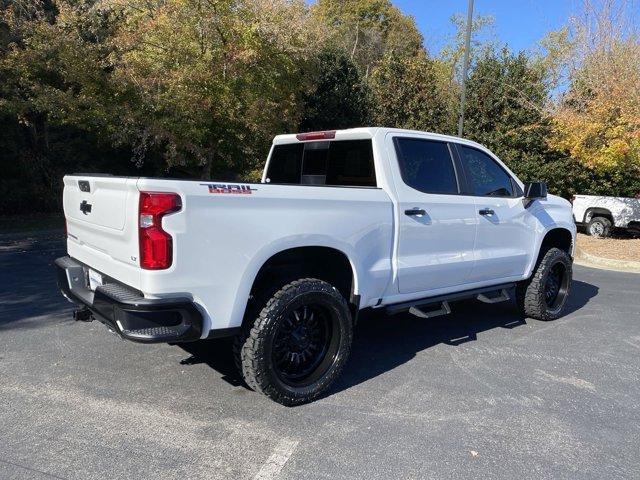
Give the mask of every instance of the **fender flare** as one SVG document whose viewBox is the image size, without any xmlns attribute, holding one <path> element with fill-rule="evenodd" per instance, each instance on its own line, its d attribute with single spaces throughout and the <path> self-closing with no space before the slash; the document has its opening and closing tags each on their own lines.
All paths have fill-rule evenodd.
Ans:
<svg viewBox="0 0 640 480">
<path fill-rule="evenodd" d="M 600 207 L 588 207 L 585 211 L 583 218 L 583 223 L 587 224 L 592 219 L 594 215 L 598 214 L 602 214 L 602 216 L 609 217 L 613 222 L 614 218 L 612 213 L 609 209 Z"/>
<path fill-rule="evenodd" d="M 310 236 L 303 236 L 285 237 L 262 247 L 251 259 L 244 271 L 235 298 L 230 320 L 230 326 L 241 326 L 249 299 L 250 293 L 258 274 L 263 266 L 274 256 L 285 251 L 297 248 L 314 247 L 320 247 L 333 249 L 345 256 L 351 268 L 353 278 L 352 295 L 357 298 L 361 295 L 359 281 L 361 268 L 353 259 L 358 257 L 348 244 L 337 241 L 333 238 L 321 235 L 314 235 Z"/>
</svg>

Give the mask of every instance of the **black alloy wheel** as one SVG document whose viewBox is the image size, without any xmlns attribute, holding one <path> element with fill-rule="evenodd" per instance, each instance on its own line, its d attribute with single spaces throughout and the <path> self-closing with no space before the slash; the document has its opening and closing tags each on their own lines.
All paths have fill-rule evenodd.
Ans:
<svg viewBox="0 0 640 480">
<path fill-rule="evenodd" d="M 516 302 L 521 313 L 527 317 L 542 320 L 553 320 L 560 317 L 565 307 L 570 293 L 572 278 L 572 259 L 568 252 L 555 247 L 547 250 L 542 256 L 529 279 L 519 282 L 516 287 Z"/>
<path fill-rule="evenodd" d="M 242 334 L 237 337 L 234 347 L 237 365 L 248 387 L 264 394 L 281 404 L 291 406 L 309 402 L 321 396 L 340 374 L 349 356 L 353 333 L 353 327 L 350 309 L 343 295 L 329 283 L 315 278 L 301 278 L 280 286 L 276 285 L 273 291 L 255 300 L 252 310 L 260 313 L 250 313 L 249 322 Z"/>
<path fill-rule="evenodd" d="M 272 360 L 277 374 L 284 383 L 294 386 L 303 386 L 312 382 L 326 370 L 327 364 L 331 364 L 337 352 L 336 348 L 338 341 L 332 341 L 335 320 L 332 316 L 332 312 L 320 304 L 311 303 L 302 305 L 287 312 L 284 318 L 276 332 L 272 349 Z"/>
</svg>

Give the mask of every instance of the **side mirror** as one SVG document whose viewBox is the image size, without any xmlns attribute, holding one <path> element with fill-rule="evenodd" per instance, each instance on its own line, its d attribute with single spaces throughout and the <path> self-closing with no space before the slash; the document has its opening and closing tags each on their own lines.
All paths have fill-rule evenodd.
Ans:
<svg viewBox="0 0 640 480">
<path fill-rule="evenodd" d="M 531 182 L 525 184 L 524 194 L 525 198 L 530 200 L 541 199 L 547 199 L 547 188 L 546 183 L 542 182 Z"/>
<path fill-rule="evenodd" d="M 547 199 L 547 188 L 546 183 L 542 182 L 530 182 L 525 184 L 524 193 L 524 205 L 526 209 L 537 199 Z"/>
</svg>

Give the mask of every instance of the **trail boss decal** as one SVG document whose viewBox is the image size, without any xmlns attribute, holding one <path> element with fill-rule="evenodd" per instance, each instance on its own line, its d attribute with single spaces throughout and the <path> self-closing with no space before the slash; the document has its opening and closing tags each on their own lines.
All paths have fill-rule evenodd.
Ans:
<svg viewBox="0 0 640 480">
<path fill-rule="evenodd" d="M 250 194 L 258 189 L 253 188 L 249 185 L 233 184 L 207 183 L 209 184 L 200 184 L 207 187 L 208 187 L 209 193 L 218 194 Z"/>
</svg>

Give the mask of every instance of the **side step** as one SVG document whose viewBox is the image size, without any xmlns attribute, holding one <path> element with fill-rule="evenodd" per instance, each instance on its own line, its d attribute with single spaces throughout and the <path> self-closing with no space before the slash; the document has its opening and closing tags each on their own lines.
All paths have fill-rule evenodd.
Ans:
<svg viewBox="0 0 640 480">
<path fill-rule="evenodd" d="M 502 290 L 496 290 L 492 292 L 481 293 L 477 295 L 477 300 L 485 303 L 492 304 L 510 300 L 510 296 L 508 290 L 503 288 Z"/>
<path fill-rule="evenodd" d="M 438 309 L 432 310 L 426 310 L 424 306 L 418 307 L 414 306 L 409 309 L 409 313 L 410 313 L 421 318 L 430 318 L 438 316 L 445 315 L 451 313 L 451 309 L 447 301 L 443 301 Z"/>
<path fill-rule="evenodd" d="M 448 302 L 466 299 L 475 298 L 485 303 L 496 303 L 509 300 L 509 290 L 515 287 L 515 283 L 508 283 L 464 291 L 443 295 L 419 299 L 412 301 L 389 305 L 385 307 L 386 314 L 394 314 L 407 311 L 422 318 L 430 318 L 441 315 L 449 314 L 451 310 Z M 428 308 L 429 306 L 434 307 L 439 305 L 439 308 Z"/>
</svg>

